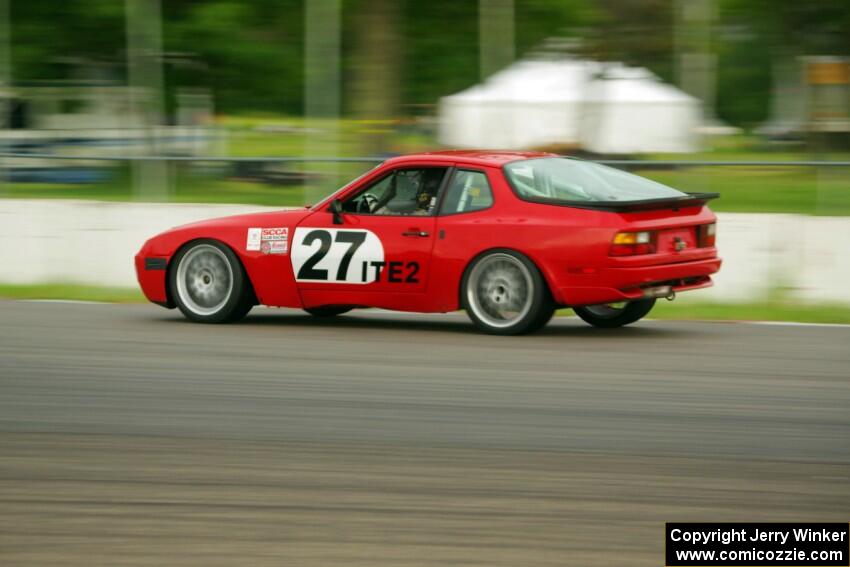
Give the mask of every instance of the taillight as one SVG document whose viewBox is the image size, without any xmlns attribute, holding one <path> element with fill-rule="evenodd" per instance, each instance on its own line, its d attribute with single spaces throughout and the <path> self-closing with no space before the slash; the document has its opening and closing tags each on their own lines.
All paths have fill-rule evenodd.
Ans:
<svg viewBox="0 0 850 567">
<path fill-rule="evenodd" d="M 711 224 L 703 225 L 699 226 L 698 235 L 698 245 L 701 247 L 714 247 L 716 239 L 715 235 L 716 233 L 716 222 Z"/>
<path fill-rule="evenodd" d="M 616 234 L 610 248 L 609 255 L 614 256 L 628 256 L 650 254 L 655 253 L 656 249 L 654 241 L 654 233 L 649 231 L 641 232 L 623 232 Z"/>
</svg>

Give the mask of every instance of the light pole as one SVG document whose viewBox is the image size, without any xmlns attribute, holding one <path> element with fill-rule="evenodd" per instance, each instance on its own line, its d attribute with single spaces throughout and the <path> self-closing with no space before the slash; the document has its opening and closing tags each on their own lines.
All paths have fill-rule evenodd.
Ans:
<svg viewBox="0 0 850 567">
<path fill-rule="evenodd" d="M 306 156 L 317 156 L 327 153 L 338 155 L 339 122 L 341 105 L 340 96 L 341 67 L 340 62 L 341 36 L 341 0 L 311 0 L 305 3 L 305 11 L 304 104 L 307 132 L 304 152 Z M 305 200 L 313 203 L 320 199 L 327 191 L 328 187 L 319 187 L 305 193 Z M 330 166 L 325 173 L 337 183 L 339 170 L 337 166 Z"/>
<path fill-rule="evenodd" d="M 478 16 L 479 30 L 479 73 L 482 81 L 511 64 L 515 58 L 515 13 L 514 0 L 479 0 L 479 12 Z M 475 125 L 480 135 L 483 125 L 479 118 Z M 515 114 L 511 121 L 513 131 L 517 128 Z"/>
<path fill-rule="evenodd" d="M 515 13 L 514 0 L 479 0 L 479 59 L 480 77 L 484 79 L 513 62 L 515 58 Z"/>
<path fill-rule="evenodd" d="M 703 127 L 715 121 L 716 81 L 716 56 L 713 49 L 713 28 L 716 18 L 717 7 L 714 0 L 677 0 L 674 6 L 675 14 L 674 46 L 676 57 L 676 77 L 678 86 L 686 92 L 700 99 L 703 107 Z"/>
<path fill-rule="evenodd" d="M 162 24 L 160 0 L 126 0 L 125 9 L 126 16 L 128 81 L 131 113 L 130 120 L 136 117 L 142 117 L 142 135 L 144 143 L 139 153 L 143 155 L 160 155 L 163 148 L 155 129 L 164 124 L 164 90 L 162 46 Z M 133 188 L 135 197 L 144 200 L 166 200 L 169 194 L 168 164 L 159 162 L 138 160 L 132 163 Z M 132 129 L 132 123 L 125 126 Z"/>
<path fill-rule="evenodd" d="M 10 115 L 9 98 L 11 94 L 11 79 L 12 75 L 11 64 L 11 21 L 10 0 L 0 0 L 0 136 L 0 152 L 8 152 L 7 139 Z M 0 187 L 5 194 L 5 184 L 7 179 L 6 158 L 0 156 Z"/>
</svg>

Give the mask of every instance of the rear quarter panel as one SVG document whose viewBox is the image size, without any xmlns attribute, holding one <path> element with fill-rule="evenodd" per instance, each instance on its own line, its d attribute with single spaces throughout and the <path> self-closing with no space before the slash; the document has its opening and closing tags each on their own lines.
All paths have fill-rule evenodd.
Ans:
<svg viewBox="0 0 850 567">
<path fill-rule="evenodd" d="M 500 248 L 511 249 L 526 255 L 537 265 L 559 304 L 570 304 L 569 297 L 561 296 L 564 288 L 584 285 L 584 271 L 620 265 L 645 265 L 671 261 L 662 254 L 623 259 L 609 257 L 609 248 L 614 235 L 621 230 L 655 229 L 686 224 L 702 224 L 713 221 L 715 217 L 707 207 L 693 207 L 676 211 L 672 209 L 634 213 L 620 213 L 532 203 L 519 199 L 507 183 L 499 167 L 469 167 L 485 171 L 495 196 L 492 208 L 480 211 L 438 217 L 438 237 L 435 243 L 433 270 L 429 291 L 435 303 L 434 310 L 447 311 L 458 309 L 461 280 L 466 268 L 474 258 L 489 250 Z"/>
</svg>

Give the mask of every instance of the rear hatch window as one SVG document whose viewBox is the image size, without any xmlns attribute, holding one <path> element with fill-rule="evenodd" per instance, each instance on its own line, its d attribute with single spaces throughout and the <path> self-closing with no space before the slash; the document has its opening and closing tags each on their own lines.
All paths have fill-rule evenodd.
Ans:
<svg viewBox="0 0 850 567">
<path fill-rule="evenodd" d="M 613 168 L 590 162 L 569 158 L 547 157 L 512 162 L 504 166 L 506 177 L 517 195 L 524 200 L 535 202 L 567 205 L 624 204 L 657 200 L 661 201 L 687 199 L 689 195 L 665 185 Z"/>
</svg>

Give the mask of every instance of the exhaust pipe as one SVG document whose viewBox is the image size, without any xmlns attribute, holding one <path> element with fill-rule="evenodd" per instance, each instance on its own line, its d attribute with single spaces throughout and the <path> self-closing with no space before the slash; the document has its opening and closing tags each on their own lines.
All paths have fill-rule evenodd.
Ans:
<svg viewBox="0 0 850 567">
<path fill-rule="evenodd" d="M 675 293 L 672 289 L 672 286 L 666 285 L 668 286 L 659 286 L 644 288 L 643 291 L 643 297 L 648 299 L 649 298 L 666 298 L 670 300 L 675 297 Z"/>
<path fill-rule="evenodd" d="M 674 301 L 676 297 L 676 292 L 671 290 L 669 294 L 665 297 L 668 301 Z"/>
</svg>

